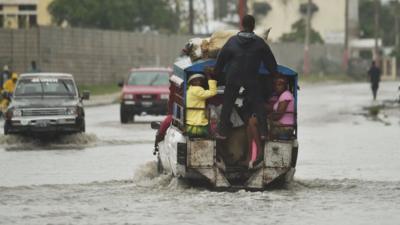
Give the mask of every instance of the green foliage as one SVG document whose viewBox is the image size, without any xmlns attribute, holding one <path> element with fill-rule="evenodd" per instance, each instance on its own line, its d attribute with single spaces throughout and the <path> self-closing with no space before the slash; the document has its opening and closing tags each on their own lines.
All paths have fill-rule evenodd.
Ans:
<svg viewBox="0 0 400 225">
<path fill-rule="evenodd" d="M 379 10 L 379 36 L 382 40 L 384 45 L 394 45 L 394 39 L 395 33 L 394 24 L 395 24 L 394 15 L 400 13 L 398 9 L 394 5 L 388 4 L 381 4 Z M 359 5 L 359 18 L 360 38 L 374 38 L 374 26 L 375 2 L 372 0 L 360 0 Z"/>
<path fill-rule="evenodd" d="M 305 35 L 306 25 L 304 19 L 301 19 L 297 21 L 292 25 L 292 32 L 288 33 L 284 33 L 280 38 L 280 41 L 285 42 L 302 42 L 302 44 L 305 40 Z M 323 44 L 323 40 L 318 32 L 313 29 L 311 29 L 310 34 L 310 44 L 320 43 Z"/>
<path fill-rule="evenodd" d="M 54 22 L 60 25 L 65 22 L 74 27 L 109 29 L 141 31 L 146 28 L 153 30 L 160 30 L 163 32 L 176 32 L 179 28 L 179 20 L 178 16 L 173 10 L 166 0 L 161 0 L 76 0 L 54 0 L 49 6 L 48 10 L 53 17 Z"/>
<path fill-rule="evenodd" d="M 78 89 L 81 91 L 87 90 L 90 91 L 91 95 L 102 95 L 116 93 L 120 91 L 122 89 L 116 85 L 118 84 L 96 84 L 94 85 L 78 85 Z"/>
<path fill-rule="evenodd" d="M 369 0 L 361 0 L 359 4 L 359 25 L 361 38 L 373 38 L 374 36 L 374 2 Z"/>
</svg>

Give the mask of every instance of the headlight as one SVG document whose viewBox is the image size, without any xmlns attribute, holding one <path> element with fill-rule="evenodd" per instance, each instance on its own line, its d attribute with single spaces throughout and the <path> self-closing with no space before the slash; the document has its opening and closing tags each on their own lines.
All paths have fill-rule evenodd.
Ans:
<svg viewBox="0 0 400 225">
<path fill-rule="evenodd" d="M 77 107 L 68 107 L 66 111 L 66 115 L 76 115 L 77 113 Z"/>
<path fill-rule="evenodd" d="M 22 110 L 18 109 L 14 109 L 12 113 L 12 114 L 14 117 L 18 117 L 22 116 Z"/>
<path fill-rule="evenodd" d="M 124 98 L 123 96 L 124 99 L 130 100 L 134 99 L 134 95 L 132 94 L 124 94 Z"/>
<path fill-rule="evenodd" d="M 168 99 L 169 98 L 169 94 L 161 94 L 160 97 L 160 99 Z"/>
</svg>

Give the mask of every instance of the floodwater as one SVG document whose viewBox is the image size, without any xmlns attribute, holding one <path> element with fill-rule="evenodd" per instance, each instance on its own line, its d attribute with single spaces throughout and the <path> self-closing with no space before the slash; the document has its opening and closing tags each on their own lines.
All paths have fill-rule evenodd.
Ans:
<svg viewBox="0 0 400 225">
<path fill-rule="evenodd" d="M 149 121 L 162 119 L 162 117 L 140 117 L 137 124 L 123 125 L 119 124 L 119 106 L 115 105 L 87 108 L 87 134 L 75 135 L 44 142 L 22 137 L 12 137 L 0 135 L 0 224 L 283 224 L 372 224 L 398 224 L 400 220 L 400 107 L 394 103 L 391 108 L 380 111 L 377 118 L 368 116 L 365 108 L 398 98 L 397 83 L 384 81 L 381 85 L 377 103 L 372 101 L 369 88 L 367 83 L 308 85 L 303 86 L 299 98 L 299 140 L 300 148 L 295 181 L 284 189 L 261 192 L 215 192 L 200 188 L 191 187 L 167 175 L 157 175 L 152 151 L 154 131 L 149 128 Z"/>
</svg>

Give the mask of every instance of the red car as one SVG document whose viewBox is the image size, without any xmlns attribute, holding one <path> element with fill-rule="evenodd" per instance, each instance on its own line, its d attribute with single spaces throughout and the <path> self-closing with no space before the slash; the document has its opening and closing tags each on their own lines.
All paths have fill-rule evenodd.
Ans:
<svg viewBox="0 0 400 225">
<path fill-rule="evenodd" d="M 134 116 L 144 113 L 154 115 L 165 115 L 167 112 L 167 106 L 169 95 L 169 78 L 173 71 L 169 68 L 139 68 L 137 69 L 132 69 L 126 81 L 118 84 L 122 87 L 122 91 L 120 109 L 120 119 L 121 123 L 134 122 Z"/>
</svg>

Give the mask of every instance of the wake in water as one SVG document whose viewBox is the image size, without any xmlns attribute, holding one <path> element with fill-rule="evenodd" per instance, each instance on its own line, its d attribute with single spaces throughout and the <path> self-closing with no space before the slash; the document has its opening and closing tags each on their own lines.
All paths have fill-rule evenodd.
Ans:
<svg viewBox="0 0 400 225">
<path fill-rule="evenodd" d="M 378 181 L 370 181 L 354 179 L 335 179 L 331 180 L 325 179 L 310 179 L 308 180 L 295 178 L 295 180 L 280 188 L 268 189 L 265 192 L 284 191 L 294 192 L 313 191 L 342 191 L 357 190 L 365 188 L 367 186 L 374 189 L 393 189 L 398 191 L 400 186 L 400 182 Z M 204 190 L 204 188 L 191 185 L 183 180 L 175 177 L 170 174 L 159 173 L 157 169 L 157 161 L 149 161 L 138 168 L 134 173 L 133 182 L 136 187 L 143 187 L 153 189 L 176 190 L 180 190 L 195 189 Z"/>
<path fill-rule="evenodd" d="M 135 171 L 133 181 L 137 187 L 158 188 L 162 189 L 179 190 L 190 188 L 190 186 L 182 180 L 172 176 L 172 174 L 159 173 L 157 167 L 157 161 L 150 161 L 141 166 Z"/>
<path fill-rule="evenodd" d="M 96 134 L 90 133 L 78 133 L 80 134 L 63 135 L 48 137 L 43 137 L 39 138 L 30 136 L 16 135 L 0 135 L 0 146 L 9 151 L 18 151 L 41 150 L 60 150 L 64 149 L 69 150 L 79 150 L 91 147 L 102 146 L 129 145 L 153 143 L 153 140 L 124 140 L 110 139 L 110 140 L 98 138 Z"/>
<path fill-rule="evenodd" d="M 362 190 L 367 191 L 367 189 L 380 190 L 385 191 L 389 190 L 400 191 L 400 181 L 376 181 L 353 179 L 335 179 L 331 180 L 325 179 L 311 179 L 309 180 L 295 179 L 288 188 L 288 190 L 297 191 L 311 191 L 309 190 L 317 191 L 321 190 L 328 191 L 339 191 Z"/>
<path fill-rule="evenodd" d="M 358 191 L 363 190 L 367 187 L 374 190 L 393 190 L 398 193 L 400 189 L 400 181 L 376 181 L 352 179 L 307 179 L 295 179 L 281 188 L 267 189 L 266 192 L 283 191 L 295 192 L 312 191 L 352 191 L 350 190 Z M 160 174 L 157 169 L 157 161 L 150 161 L 139 167 L 135 172 L 133 182 L 137 187 L 156 188 L 171 190 L 182 190 L 193 189 L 204 190 L 204 188 L 191 185 L 183 180 L 172 176 L 171 174 Z"/>
<path fill-rule="evenodd" d="M 26 150 L 48 150 L 71 149 L 83 149 L 87 147 L 94 147 L 100 141 L 95 134 L 80 133 L 78 134 L 66 135 L 62 135 L 49 138 L 37 138 L 28 136 L 14 135 L 4 135 L 0 136 L 0 146 L 4 146 L 5 149 L 9 151 Z"/>
</svg>

